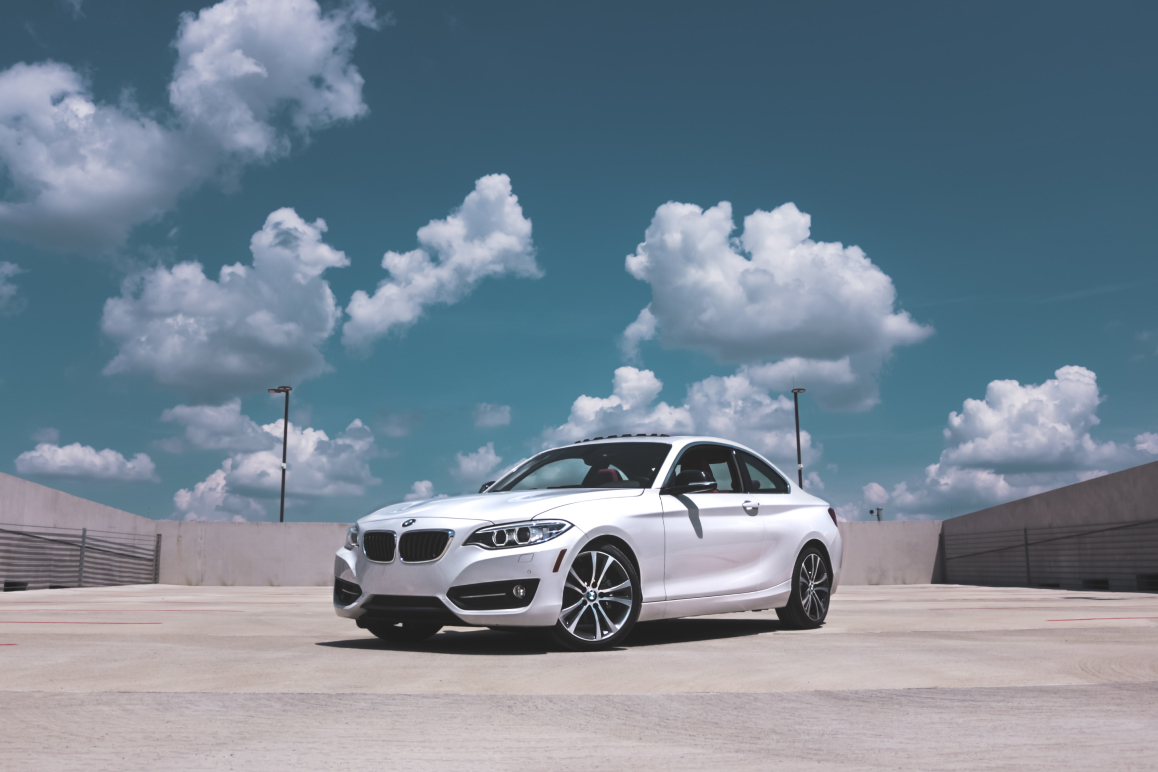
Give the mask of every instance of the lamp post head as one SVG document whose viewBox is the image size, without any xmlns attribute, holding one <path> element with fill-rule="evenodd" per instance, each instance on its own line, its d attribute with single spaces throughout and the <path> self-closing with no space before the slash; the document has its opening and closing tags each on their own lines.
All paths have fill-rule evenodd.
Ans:
<svg viewBox="0 0 1158 772">
<path fill-rule="evenodd" d="M 796 394 L 803 393 L 807 390 L 803 388 L 792 388 L 792 393 Z"/>
<path fill-rule="evenodd" d="M 281 387 L 267 389 L 268 392 L 272 394 L 285 393 L 292 391 L 292 386 L 279 386 Z"/>
</svg>

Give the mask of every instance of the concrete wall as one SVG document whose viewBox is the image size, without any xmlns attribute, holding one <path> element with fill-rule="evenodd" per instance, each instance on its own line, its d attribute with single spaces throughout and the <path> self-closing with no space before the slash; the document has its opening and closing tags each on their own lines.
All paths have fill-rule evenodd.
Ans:
<svg viewBox="0 0 1158 772">
<path fill-rule="evenodd" d="M 1084 525 L 1094 523 L 1144 520 L 1158 517 L 1158 461 L 947 520 L 944 529 L 946 536 L 988 531 L 1020 529 L 1028 527 Z"/>
<path fill-rule="evenodd" d="M 156 521 L 157 532 L 162 534 L 160 582 L 164 584 L 189 585 L 290 586 L 317 586 L 333 584 L 334 552 L 342 545 L 348 524 L 328 523 L 253 523 Z"/>
<path fill-rule="evenodd" d="M 43 527 L 82 528 L 150 535 L 155 533 L 155 521 L 81 498 L 0 472 L 0 523 Z"/>
<path fill-rule="evenodd" d="M 885 522 L 843 522 L 839 524 L 844 550 L 841 585 L 922 584 L 939 582 L 941 574 L 939 540 L 942 525 L 940 521 L 920 522 L 889 521 Z"/>
<path fill-rule="evenodd" d="M 0 472 L 0 522 L 36 527 L 48 526 L 95 529 L 161 536 L 160 583 L 177 585 L 318 586 L 331 584 L 334 554 L 343 541 L 347 523 L 255 523 L 154 521 L 80 498 Z M 940 575 L 937 556 L 940 522 L 840 523 L 845 552 L 842 579 L 843 584 L 910 584 L 935 582 Z"/>
<path fill-rule="evenodd" d="M 258 586 L 262 585 L 319 586 L 332 583 L 334 551 L 340 547 L 348 524 L 324 523 L 253 523 L 157 521 L 109 507 L 0 472 L 0 523 L 37 527 L 81 528 L 147 535 L 161 534 L 160 582 L 164 584 Z"/>
</svg>

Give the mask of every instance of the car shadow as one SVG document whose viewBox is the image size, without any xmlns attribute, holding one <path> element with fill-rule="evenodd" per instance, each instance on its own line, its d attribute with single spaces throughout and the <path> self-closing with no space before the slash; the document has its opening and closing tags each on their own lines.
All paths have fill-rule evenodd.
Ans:
<svg viewBox="0 0 1158 772">
<path fill-rule="evenodd" d="M 363 650 L 386 650 L 469 656 L 524 656 L 566 651 L 543 632 L 453 628 L 442 631 L 426 641 L 412 644 L 396 644 L 372 637 L 319 642 L 314 645 L 334 648 Z M 749 618 L 689 618 L 639 623 L 628 638 L 614 652 L 632 648 L 728 639 L 787 630 L 782 622 L 775 619 Z"/>
</svg>

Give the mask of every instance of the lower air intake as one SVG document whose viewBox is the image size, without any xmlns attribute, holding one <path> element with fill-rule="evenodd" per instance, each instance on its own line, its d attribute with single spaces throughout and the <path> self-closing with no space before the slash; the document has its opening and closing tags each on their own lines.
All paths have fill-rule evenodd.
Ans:
<svg viewBox="0 0 1158 772">
<path fill-rule="evenodd" d="M 361 597 L 362 591 L 359 585 L 339 578 L 335 578 L 334 591 L 334 604 L 345 607 L 351 605 Z"/>
<path fill-rule="evenodd" d="M 452 531 L 434 530 L 408 532 L 403 534 L 399 542 L 399 553 L 402 561 L 408 563 L 430 562 L 440 559 L 445 552 L 453 535 Z"/>
</svg>

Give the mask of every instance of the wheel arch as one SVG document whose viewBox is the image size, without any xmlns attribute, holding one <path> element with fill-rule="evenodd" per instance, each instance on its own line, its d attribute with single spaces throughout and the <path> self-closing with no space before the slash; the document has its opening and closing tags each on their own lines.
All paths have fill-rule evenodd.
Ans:
<svg viewBox="0 0 1158 772">
<path fill-rule="evenodd" d="M 609 534 L 604 534 L 595 537 L 576 550 L 576 556 L 585 550 L 598 547 L 604 545 L 610 545 L 615 547 L 624 553 L 630 560 L 637 576 L 640 576 L 640 566 L 639 561 L 634 551 L 625 540 L 615 535 Z"/>
</svg>

